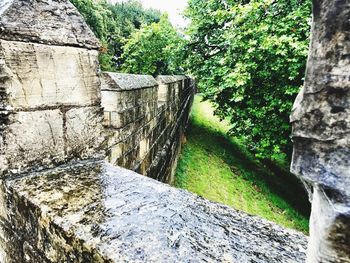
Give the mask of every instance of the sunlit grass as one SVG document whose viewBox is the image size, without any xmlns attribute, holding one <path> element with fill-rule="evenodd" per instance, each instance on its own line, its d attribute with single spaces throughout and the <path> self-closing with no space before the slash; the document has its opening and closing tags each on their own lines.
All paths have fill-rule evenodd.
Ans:
<svg viewBox="0 0 350 263">
<path fill-rule="evenodd" d="M 269 171 L 256 160 L 253 155 L 249 154 L 239 142 L 233 138 L 226 136 L 228 128 L 227 123 L 219 121 L 213 114 L 213 108 L 209 102 L 201 102 L 201 96 L 196 96 L 191 117 L 191 124 L 187 136 L 187 142 L 184 146 L 177 170 L 176 175 L 175 186 L 188 190 L 210 200 L 228 205 L 251 214 L 260 216 L 267 219 L 289 228 L 293 228 L 308 233 L 308 221 L 307 216 L 302 215 L 291 205 L 278 194 L 274 192 L 269 182 L 273 180 L 282 180 L 283 178 L 273 174 Z M 298 194 L 291 192 L 291 195 Z M 289 191 L 293 191 L 292 187 Z"/>
</svg>

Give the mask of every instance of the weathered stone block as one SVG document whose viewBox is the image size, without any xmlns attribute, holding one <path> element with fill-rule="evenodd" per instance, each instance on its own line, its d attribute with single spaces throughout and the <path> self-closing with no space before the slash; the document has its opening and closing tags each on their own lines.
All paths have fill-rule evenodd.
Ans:
<svg viewBox="0 0 350 263">
<path fill-rule="evenodd" d="M 108 162 L 114 165 L 118 165 L 118 161 L 123 155 L 123 143 L 119 143 L 117 144 L 109 147 L 110 154 L 109 152 L 108 157 Z"/>
<path fill-rule="evenodd" d="M 60 110 L 44 110 L 46 111 L 24 112 L 19 112 L 11 114 L 11 125 L 8 126 L 2 135 L 3 140 L 0 151 L 0 174 L 2 174 L 6 171 L 10 170 L 19 171 L 24 168 L 28 168 L 28 164 L 31 164 L 32 168 L 43 165 L 51 165 L 61 162 L 64 158 L 64 147 L 63 116 Z"/>
<path fill-rule="evenodd" d="M 120 73 L 104 72 L 102 75 L 102 85 L 101 89 L 104 90 L 135 90 L 147 88 L 155 87 L 159 84 L 157 82 L 152 76 L 148 75 L 139 75 Z"/>
<path fill-rule="evenodd" d="M 78 158 L 83 159 L 87 158 L 91 156 L 98 155 L 98 153 L 104 154 L 104 137 L 102 123 L 102 111 L 100 107 L 84 107 L 80 108 L 73 108 L 69 110 L 65 113 L 65 131 L 66 145 L 65 145 L 68 157 L 73 158 Z"/>
<path fill-rule="evenodd" d="M 63 46 L 74 46 L 83 47 L 91 49 L 98 49 L 100 45 L 97 39 L 84 21 L 84 20 L 75 7 L 67 0 L 55 0 L 57 1 L 45 0 L 30 1 L 26 0 L 2 0 L 0 3 L 0 39 L 15 40 L 23 42 L 32 42 L 49 44 Z"/>
<path fill-rule="evenodd" d="M 149 150 L 150 145 L 149 145 L 150 143 L 148 139 L 146 138 L 140 141 L 140 153 L 139 155 L 141 159 L 143 159 Z"/>
<path fill-rule="evenodd" d="M 116 112 L 111 112 L 111 127 L 118 129 L 119 129 L 125 126 L 130 123 L 134 120 L 134 114 L 133 110 L 131 110 L 124 112 L 120 113 Z"/>
<path fill-rule="evenodd" d="M 177 81 L 177 77 L 170 75 L 159 75 L 159 77 L 158 75 L 156 79 L 158 83 L 159 84 L 171 84 Z"/>
<path fill-rule="evenodd" d="M 169 85 L 167 85 L 161 84 L 163 85 L 159 85 L 158 96 L 159 101 L 163 102 L 167 102 L 170 98 L 169 87 L 170 89 Z"/>
<path fill-rule="evenodd" d="M 104 111 L 103 126 L 106 127 L 110 127 L 111 123 L 111 112 L 105 111 Z"/>
<path fill-rule="evenodd" d="M 6 69 L 6 73 L 10 79 L 7 83 L 8 103 L 11 107 L 18 108 L 50 107 L 60 105 L 97 105 L 100 101 L 100 92 L 95 88 L 99 86 L 99 79 L 97 73 L 97 51 L 68 47 L 52 46 L 0 40 L 0 58 Z"/>
<path fill-rule="evenodd" d="M 159 82 L 158 100 L 162 102 L 166 102 L 178 100 L 181 93 L 180 91 L 183 87 L 182 83 L 183 84 L 187 78 L 186 76 L 168 76 L 164 75 L 162 76 L 158 76 L 157 79 L 158 84 Z"/>
<path fill-rule="evenodd" d="M 102 101 L 102 105 L 105 111 L 115 112 L 119 112 L 124 110 L 130 108 L 134 107 L 136 104 L 135 94 L 132 92 L 124 91 L 126 92 L 119 92 L 107 90 L 103 90 L 101 93 Z"/>
</svg>

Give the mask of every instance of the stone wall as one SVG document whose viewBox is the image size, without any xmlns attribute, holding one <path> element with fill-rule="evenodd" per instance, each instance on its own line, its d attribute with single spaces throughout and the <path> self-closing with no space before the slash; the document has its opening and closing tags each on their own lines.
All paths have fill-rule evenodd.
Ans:
<svg viewBox="0 0 350 263">
<path fill-rule="evenodd" d="M 179 190 L 128 170 L 112 166 L 103 161 L 90 160 L 76 163 L 22 177 L 12 178 L 6 182 L 7 200 L 11 205 L 10 224 L 5 226 L 8 229 L 15 229 L 15 233 L 6 234 L 7 260 L 0 262 L 11 263 L 27 262 L 31 263 L 76 262 L 87 263 L 94 262 L 216 262 L 220 263 L 255 262 L 265 263 L 304 262 L 307 239 L 302 233 L 286 229 L 260 218 L 236 211 L 226 206 L 211 202 L 185 191 Z M 0 242 L 0 256 L 4 243 Z"/>
<path fill-rule="evenodd" d="M 44 15 L 50 5 L 44 1 L 7 1 L 7 10 L 4 6 L 0 10 L 0 116 L 1 120 L 0 127 L 1 132 L 0 141 L 0 173 L 2 178 L 12 173 L 24 172 L 35 167 L 48 168 L 73 159 L 88 158 L 95 154 L 101 143 L 101 118 L 100 93 L 97 88 L 100 82 L 98 74 L 98 43 L 73 6 L 55 2 L 49 7 L 60 15 L 46 20 L 38 15 Z M 67 17 L 69 16 L 75 19 L 66 21 L 59 31 L 49 29 L 59 24 L 60 16 Z M 29 16 L 38 22 L 29 28 L 26 20 Z M 62 34 L 68 35 L 69 39 L 60 38 Z M 78 42 L 80 47 L 86 44 L 86 48 L 76 47 Z M 29 38 L 28 32 L 34 36 Z M 40 19 L 45 22 L 38 23 Z M 25 9 L 26 16 L 22 13 Z"/>
<path fill-rule="evenodd" d="M 102 81 L 102 105 L 104 109 L 104 125 L 107 129 L 109 150 L 108 157 L 109 162 L 148 176 L 163 182 L 171 182 L 173 177 L 184 131 L 187 125 L 189 114 L 193 99 L 194 89 L 193 82 L 186 76 L 158 76 L 156 80 L 151 76 L 134 75 L 115 73 L 104 73 Z"/>
<path fill-rule="evenodd" d="M 30 238 L 35 235 L 34 227 L 39 225 L 39 216 L 25 220 L 19 216 L 19 212 L 29 212 L 21 206 L 17 207 L 7 183 L 15 177 L 25 177 L 31 172 L 49 169 L 60 165 L 85 159 L 100 158 L 105 155 L 101 103 L 98 55 L 99 43 L 73 5 L 64 0 L 56 1 L 43 1 L 7 0 L 0 3 L 0 168 L 0 262 L 46 262 L 38 245 Z M 42 237 L 41 243 L 50 244 Z M 27 203 L 34 205 L 29 199 Z"/>
</svg>

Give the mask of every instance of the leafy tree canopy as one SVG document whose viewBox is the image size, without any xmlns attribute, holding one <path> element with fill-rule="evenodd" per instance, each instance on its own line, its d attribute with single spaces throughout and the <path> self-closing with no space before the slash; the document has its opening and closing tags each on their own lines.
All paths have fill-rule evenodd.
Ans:
<svg viewBox="0 0 350 263">
<path fill-rule="evenodd" d="M 189 5 L 186 14 L 192 21 L 189 30 L 190 40 L 188 46 L 189 59 L 188 65 L 192 73 L 198 80 L 200 89 L 207 99 L 214 101 L 216 108 L 215 113 L 223 119 L 228 119 L 232 124 L 231 133 L 236 136 L 244 138 L 250 148 L 261 158 L 280 158 L 281 155 L 290 157 L 291 151 L 289 116 L 293 102 L 303 82 L 308 46 L 308 40 L 310 28 L 311 4 L 309 0 L 189 0 Z"/>
<path fill-rule="evenodd" d="M 134 0 L 112 5 L 103 0 L 99 1 L 89 0 L 71 0 L 78 8 L 94 32 L 101 40 L 105 49 L 100 58 L 102 70 L 122 70 L 129 73 L 150 74 L 179 74 L 186 68 L 197 79 L 200 89 L 206 98 L 214 101 L 216 109 L 215 113 L 223 119 L 228 119 L 231 123 L 231 134 L 244 139 L 252 151 L 262 158 L 278 158 L 291 155 L 291 149 L 289 116 L 293 102 L 303 82 L 307 54 L 311 11 L 311 0 L 190 0 L 186 15 L 192 21 L 188 31 L 188 41 L 176 32 L 166 16 L 161 17 L 160 11 L 143 9 L 139 1 Z M 183 58 L 186 49 L 187 60 Z"/>
<path fill-rule="evenodd" d="M 124 51 L 122 58 L 124 62 L 122 66 L 123 71 L 138 74 L 150 74 L 154 75 L 167 74 L 179 74 L 184 71 L 180 66 L 183 53 L 182 47 L 184 46 L 184 38 L 178 34 L 176 30 L 169 21 L 167 15 L 163 15 L 159 23 L 153 23 L 150 25 L 145 25 L 139 30 L 134 32 L 124 47 Z"/>
<path fill-rule="evenodd" d="M 96 1 L 94 0 L 70 0 L 84 17 L 87 23 L 95 34 L 101 41 L 104 47 L 101 53 L 100 58 L 101 66 L 103 70 L 115 71 L 122 63 L 121 57 L 123 52 L 122 48 L 125 43 L 127 38 L 136 30 L 140 29 L 143 24 L 149 24 L 160 21 L 161 14 L 158 10 L 150 9 L 144 9 L 139 1 L 135 0 L 120 3 L 110 4 L 105 0 Z"/>
</svg>

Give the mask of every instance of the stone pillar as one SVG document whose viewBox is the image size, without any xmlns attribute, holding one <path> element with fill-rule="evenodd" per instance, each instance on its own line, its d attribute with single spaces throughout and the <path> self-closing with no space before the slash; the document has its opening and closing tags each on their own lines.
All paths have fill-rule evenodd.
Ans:
<svg viewBox="0 0 350 263">
<path fill-rule="evenodd" d="M 45 1 L 10 0 L 0 3 L 0 159 L 0 180 L 12 173 L 18 173 L 33 169 L 53 167 L 59 164 L 75 159 L 85 159 L 96 155 L 101 145 L 102 137 L 102 109 L 100 103 L 100 88 L 98 56 L 99 43 L 74 6 L 67 0 Z"/>
<path fill-rule="evenodd" d="M 350 5 L 349 1 L 331 0 L 313 0 L 313 11 L 312 38 L 304 87 L 298 96 L 295 103 L 291 117 L 293 128 L 294 151 L 291 170 L 303 180 L 309 189 L 312 202 L 312 212 L 310 226 L 310 237 L 307 262 L 350 262 Z"/>
<path fill-rule="evenodd" d="M 28 237 L 34 237 L 37 232 L 33 229 L 39 226 L 39 215 L 32 217 L 33 221 L 26 219 L 20 222 L 19 210 L 27 215 L 29 210 L 15 204 L 16 197 L 9 189 L 9 182 L 14 178 L 25 177 L 30 173 L 85 159 L 100 158 L 104 156 L 102 117 L 98 56 L 99 43 L 74 6 L 67 0 L 0 0 L 0 262 L 50 262 L 42 258 L 44 249 L 37 244 L 44 244 L 51 255 L 53 251 L 47 244 L 47 239 L 39 237 L 37 243 Z M 61 248 L 55 251 L 61 253 Z"/>
</svg>

